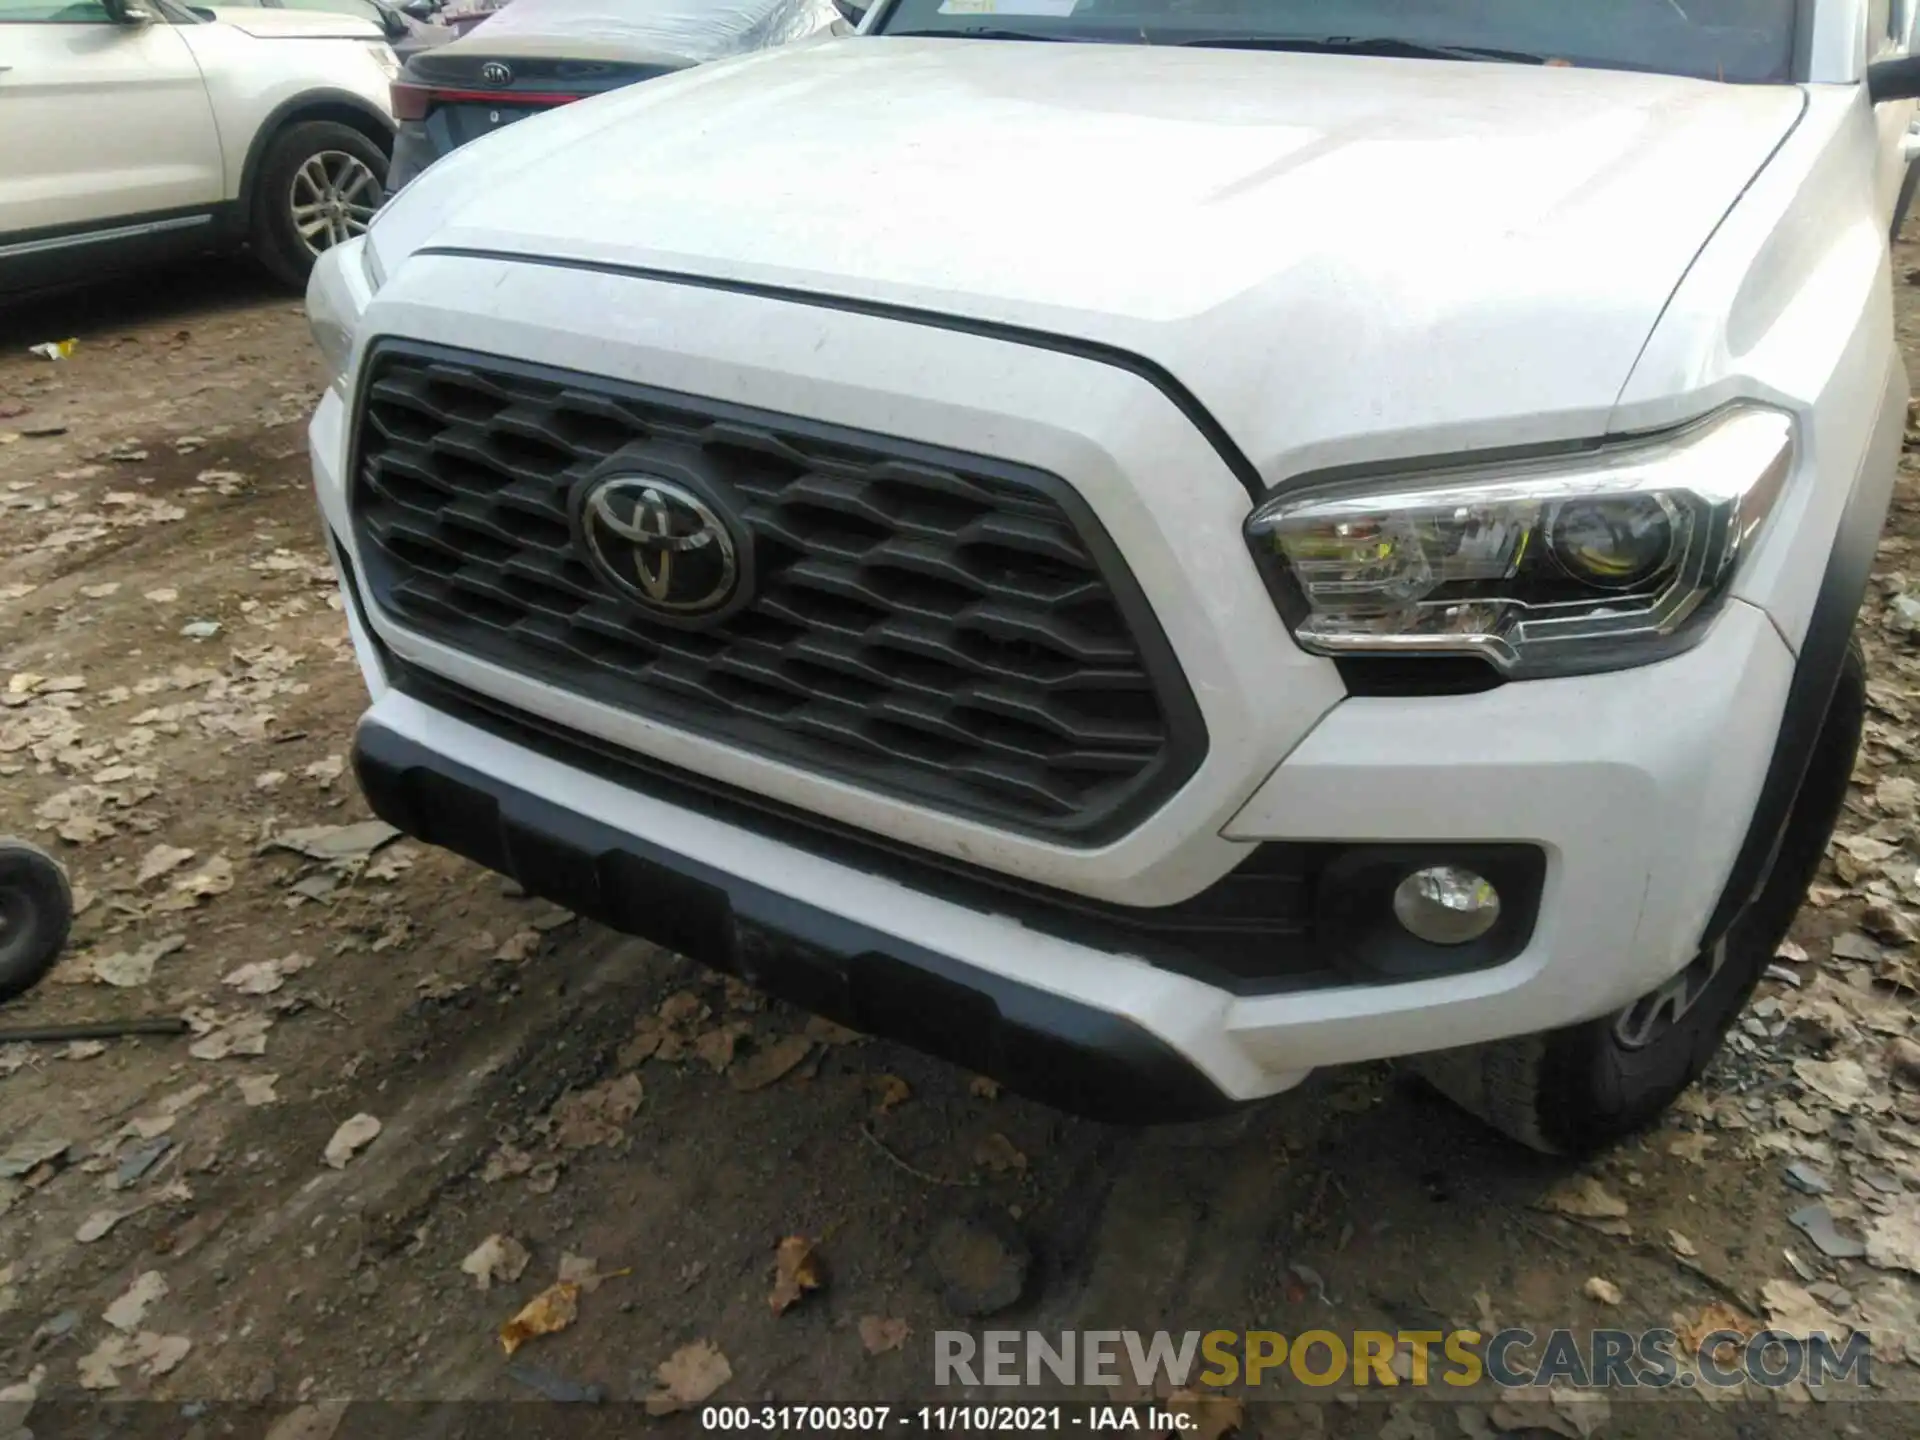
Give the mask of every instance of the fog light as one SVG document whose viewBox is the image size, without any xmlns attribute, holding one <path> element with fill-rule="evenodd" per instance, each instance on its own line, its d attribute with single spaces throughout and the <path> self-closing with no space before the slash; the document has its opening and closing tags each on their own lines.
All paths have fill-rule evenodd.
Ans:
<svg viewBox="0 0 1920 1440">
<path fill-rule="evenodd" d="M 1486 934 L 1498 920 L 1501 902 L 1493 885 L 1480 875 L 1466 868 L 1443 865 L 1422 869 L 1405 877 L 1393 892 L 1393 910 L 1398 921 L 1413 936 L 1433 944 L 1454 945 L 1468 943 Z"/>
</svg>

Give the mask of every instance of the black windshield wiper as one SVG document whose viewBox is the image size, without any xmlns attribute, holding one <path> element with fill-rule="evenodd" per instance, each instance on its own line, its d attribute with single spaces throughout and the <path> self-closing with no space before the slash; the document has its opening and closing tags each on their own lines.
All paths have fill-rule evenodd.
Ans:
<svg viewBox="0 0 1920 1440">
<path fill-rule="evenodd" d="M 1244 49 L 1316 53 L 1332 53 L 1536 64 L 1548 63 L 1545 56 L 1525 52 L 1477 46 L 1437 44 L 1387 37 L 1337 37 L 1224 35 L 1181 39 L 1164 43 L 1191 47 Z"/>
<path fill-rule="evenodd" d="M 968 27 L 958 28 L 883 30 L 874 33 L 895 38 L 957 38 L 1020 41 L 1054 41 L 1085 38 L 1080 36 L 1040 33 L 1010 28 Z"/>
</svg>

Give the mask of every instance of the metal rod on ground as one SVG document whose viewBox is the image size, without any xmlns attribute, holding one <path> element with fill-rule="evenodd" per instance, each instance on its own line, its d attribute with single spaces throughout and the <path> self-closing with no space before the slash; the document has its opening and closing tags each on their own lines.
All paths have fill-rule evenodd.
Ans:
<svg viewBox="0 0 1920 1440">
<path fill-rule="evenodd" d="M 174 1035 L 187 1033 L 191 1027 L 185 1019 L 177 1017 L 149 1017 L 58 1025 L 0 1027 L 0 1044 L 23 1042 L 41 1042 L 116 1038 L 132 1035 Z"/>
</svg>

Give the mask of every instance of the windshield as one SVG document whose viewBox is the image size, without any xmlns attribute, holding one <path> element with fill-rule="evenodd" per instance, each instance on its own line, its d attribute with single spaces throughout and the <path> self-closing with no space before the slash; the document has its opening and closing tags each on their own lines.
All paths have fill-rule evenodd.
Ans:
<svg viewBox="0 0 1920 1440">
<path fill-rule="evenodd" d="M 1651 71 L 1738 82 L 1779 82 L 1791 79 L 1797 0 L 894 0 L 871 33 L 1099 41 L 1122 43 L 1351 50 L 1357 53 L 1404 54 L 1491 51 L 1499 58 Z"/>
</svg>

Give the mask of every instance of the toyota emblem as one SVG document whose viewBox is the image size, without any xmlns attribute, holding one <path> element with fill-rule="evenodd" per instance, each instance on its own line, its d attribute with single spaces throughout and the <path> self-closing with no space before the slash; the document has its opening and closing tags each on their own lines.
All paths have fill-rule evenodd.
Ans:
<svg viewBox="0 0 1920 1440">
<path fill-rule="evenodd" d="M 575 514 L 581 545 L 592 568 L 621 596 L 650 617 L 682 625 L 706 623 L 733 609 L 747 579 L 744 535 L 718 508 L 691 488 L 652 474 L 617 474 L 594 481 L 581 497 Z"/>
</svg>

